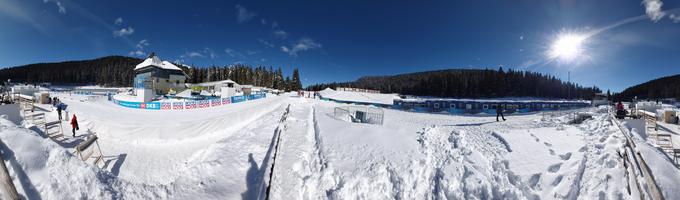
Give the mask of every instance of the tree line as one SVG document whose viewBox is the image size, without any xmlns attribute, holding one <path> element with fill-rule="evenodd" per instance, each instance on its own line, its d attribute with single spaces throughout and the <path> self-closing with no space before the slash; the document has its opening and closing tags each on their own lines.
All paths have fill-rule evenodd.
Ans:
<svg viewBox="0 0 680 200">
<path fill-rule="evenodd" d="M 612 100 L 617 101 L 630 101 L 636 97 L 640 100 L 653 100 L 667 98 L 673 98 L 680 99 L 680 74 L 678 75 L 668 76 L 649 81 L 641 84 L 630 87 L 619 93 L 612 94 Z"/>
<path fill-rule="evenodd" d="M 90 60 L 58 62 L 59 63 L 39 63 L 0 69 L 0 81 L 4 82 L 11 78 L 11 82 L 37 84 L 46 82 L 56 85 L 96 85 L 114 87 L 128 87 L 132 86 L 134 75 L 134 67 L 144 60 L 136 58 L 121 56 L 109 56 Z M 289 91 L 294 91 L 302 88 L 298 68 L 294 69 L 292 77 L 283 75 L 281 68 L 275 70 L 271 67 L 266 68 L 262 66 L 255 67 L 241 64 L 235 65 L 203 67 L 194 67 L 175 64 L 179 67 L 189 76 L 186 82 L 195 83 L 230 79 L 240 84 L 246 84 Z"/>
<path fill-rule="evenodd" d="M 585 87 L 574 83 L 562 81 L 556 77 L 535 72 L 511 70 L 504 71 L 501 66 L 498 70 L 486 69 L 456 69 L 432 71 L 413 73 L 390 76 L 375 76 L 363 77 L 351 82 L 337 82 L 311 85 L 306 88 L 310 90 L 322 90 L 326 88 L 351 87 L 378 90 L 384 93 L 396 93 L 408 95 L 454 98 L 488 98 L 511 97 L 524 97 L 590 99 L 597 93 L 602 91 L 596 87 Z"/>
</svg>

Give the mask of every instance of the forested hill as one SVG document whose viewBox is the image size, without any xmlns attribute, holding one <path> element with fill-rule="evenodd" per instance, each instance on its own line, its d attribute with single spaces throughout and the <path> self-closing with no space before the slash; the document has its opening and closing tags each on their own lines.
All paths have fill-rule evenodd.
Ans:
<svg viewBox="0 0 680 200">
<path fill-rule="evenodd" d="M 48 82 L 54 84 L 72 84 L 79 85 L 92 84 L 104 86 L 112 86 L 116 87 L 125 86 L 127 87 L 132 85 L 134 75 L 133 70 L 135 66 L 143 61 L 142 59 L 120 56 L 109 56 L 90 60 L 58 62 L 59 63 L 40 63 L 0 69 L 0 81 L 5 82 L 8 78 L 17 83 L 39 83 Z M 247 84 L 285 90 L 298 90 L 302 88 L 298 70 L 294 69 L 291 78 L 283 75 L 281 68 L 276 69 L 261 67 L 263 66 L 255 67 L 240 64 L 236 65 L 205 67 L 190 67 L 175 64 L 179 67 L 189 76 L 186 82 L 195 83 L 230 79 L 240 84 Z"/>
<path fill-rule="evenodd" d="M 570 98 L 591 99 L 594 93 L 602 91 L 596 87 L 584 87 L 573 83 L 569 83 L 548 75 L 533 72 L 509 70 L 505 71 L 500 67 L 499 70 L 481 69 L 455 69 L 423 72 L 386 76 L 375 76 L 363 77 L 353 82 L 333 83 L 311 85 L 306 89 L 315 90 L 322 90 L 326 88 L 345 87 L 352 87 L 379 90 L 384 93 L 396 93 L 408 95 L 460 98 L 488 98 L 513 97 Z"/>
<path fill-rule="evenodd" d="M 677 75 L 669 76 L 653 80 L 637 85 L 630 87 L 626 89 L 620 93 L 614 95 L 614 101 L 628 101 L 632 100 L 636 95 L 639 100 L 649 99 L 654 100 L 654 99 L 669 98 L 676 98 L 680 99 L 680 74 Z"/>
<path fill-rule="evenodd" d="M 29 83 L 37 83 L 48 82 L 56 84 L 93 84 L 111 86 L 130 86 L 132 82 L 133 73 L 133 68 L 144 60 L 135 58 L 119 56 L 109 56 L 90 60 L 74 61 L 70 61 L 54 63 L 39 63 L 0 69 L 0 80 L 3 82 L 10 78 L 12 82 Z"/>
</svg>

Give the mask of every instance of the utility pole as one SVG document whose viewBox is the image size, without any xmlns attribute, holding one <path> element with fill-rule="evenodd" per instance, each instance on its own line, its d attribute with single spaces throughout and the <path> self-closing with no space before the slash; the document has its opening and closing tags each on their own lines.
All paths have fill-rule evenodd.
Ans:
<svg viewBox="0 0 680 200">
<path fill-rule="evenodd" d="M 570 75 L 570 71 L 568 71 L 568 99 L 571 99 L 570 92 L 571 86 Z"/>
</svg>

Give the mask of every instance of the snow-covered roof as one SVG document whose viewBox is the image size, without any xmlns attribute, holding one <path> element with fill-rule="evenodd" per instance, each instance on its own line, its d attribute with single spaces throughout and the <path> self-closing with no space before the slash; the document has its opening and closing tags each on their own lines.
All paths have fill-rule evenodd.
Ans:
<svg viewBox="0 0 680 200">
<path fill-rule="evenodd" d="M 163 61 L 158 58 L 158 57 L 154 55 L 146 59 L 141 63 L 136 66 L 134 70 L 136 70 L 149 66 L 153 66 L 158 67 L 163 69 L 174 70 L 181 70 L 182 69 L 173 64 L 167 61 Z"/>
</svg>

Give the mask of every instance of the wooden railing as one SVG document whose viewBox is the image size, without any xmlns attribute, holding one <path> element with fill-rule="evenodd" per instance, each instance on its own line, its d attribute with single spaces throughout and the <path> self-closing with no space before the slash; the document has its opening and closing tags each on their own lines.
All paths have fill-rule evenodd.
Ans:
<svg viewBox="0 0 680 200">
<path fill-rule="evenodd" d="M 19 200 L 20 198 L 17 191 L 15 186 L 10 176 L 4 161 L 3 154 L 0 154 L 0 188 L 1 192 L 0 199 L 2 199 Z M 6 145 L 2 144 L 2 141 L 0 141 L 0 146 L 5 146 L 6 148 Z"/>
<path fill-rule="evenodd" d="M 632 139 L 630 131 L 626 128 L 614 117 L 616 115 L 611 111 L 609 112 L 611 120 L 620 130 L 626 139 L 625 149 L 625 153 L 624 158 L 628 166 L 634 166 L 633 172 L 635 173 L 636 177 L 632 178 L 636 185 L 641 196 L 640 199 L 645 199 L 643 195 L 644 191 L 646 191 L 650 198 L 654 200 L 663 200 L 664 198 L 655 180 L 655 178 L 651 170 L 640 153 L 636 149 L 636 145 L 633 139 Z M 638 176 L 645 179 L 646 184 L 641 184 L 638 180 Z"/>
</svg>

